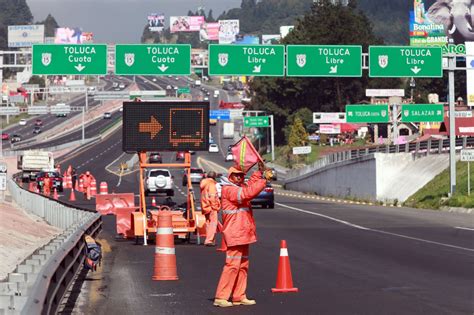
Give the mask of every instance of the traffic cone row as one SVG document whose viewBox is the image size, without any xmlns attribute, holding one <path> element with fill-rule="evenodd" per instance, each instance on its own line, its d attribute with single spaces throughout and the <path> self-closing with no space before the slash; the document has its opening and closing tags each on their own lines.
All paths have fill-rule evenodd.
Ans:
<svg viewBox="0 0 474 315">
<path fill-rule="evenodd" d="M 94 177 L 91 182 L 90 191 L 90 195 L 92 196 L 96 196 L 97 194 L 97 185 L 96 180 Z"/>
<path fill-rule="evenodd" d="M 75 192 L 74 194 L 74 189 L 71 188 L 70 197 L 69 196 L 69 201 L 76 201 Z"/>
<path fill-rule="evenodd" d="M 56 187 L 54 187 L 53 199 L 58 200 L 59 196 L 58 198 L 58 193 Z"/>
<path fill-rule="evenodd" d="M 80 178 L 79 180 L 79 184 L 78 189 L 75 189 L 78 191 L 82 193 L 84 192 L 83 179 L 84 178 Z"/>
<path fill-rule="evenodd" d="M 156 200 L 154 196 L 152 199 L 152 206 L 155 207 L 156 207 Z"/>
<path fill-rule="evenodd" d="M 154 258 L 154 270 L 152 278 L 154 280 L 178 280 L 176 261 L 172 223 L 172 213 L 169 211 L 159 211 L 158 215 L 156 235 L 156 244 Z"/>
<path fill-rule="evenodd" d="M 103 181 L 100 183 L 99 190 L 99 194 L 103 195 L 104 194 L 108 194 L 108 187 L 107 182 Z"/>
</svg>

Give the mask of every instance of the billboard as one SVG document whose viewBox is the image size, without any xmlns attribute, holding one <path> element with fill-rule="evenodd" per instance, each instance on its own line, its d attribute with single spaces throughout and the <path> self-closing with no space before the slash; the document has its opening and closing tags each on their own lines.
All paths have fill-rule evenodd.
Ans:
<svg viewBox="0 0 474 315">
<path fill-rule="evenodd" d="M 205 22 L 203 16 L 171 16 L 170 19 L 170 29 L 171 33 L 180 32 L 196 32 L 200 31 L 201 27 L 201 25 Z"/>
<path fill-rule="evenodd" d="M 201 42 L 202 41 L 217 41 L 219 38 L 219 23 L 215 22 L 217 23 L 203 23 L 201 26 L 200 33 L 199 33 Z"/>
<path fill-rule="evenodd" d="M 289 32 L 291 32 L 293 30 L 294 26 L 292 25 L 290 26 L 281 26 L 280 28 L 280 32 L 281 38 L 283 38 L 287 36 Z"/>
<path fill-rule="evenodd" d="M 192 49 L 191 52 L 191 63 L 192 67 L 207 67 L 208 63 L 208 50 L 202 49 Z"/>
<path fill-rule="evenodd" d="M 57 44 L 72 44 L 93 43 L 93 32 L 84 32 L 79 28 L 73 28 L 65 27 L 63 28 L 57 28 L 55 32 L 55 36 L 54 43 Z"/>
<path fill-rule="evenodd" d="M 190 102 L 162 101 L 160 102 L 124 102 L 123 107 L 123 126 L 122 137 L 123 151 L 128 152 L 153 151 L 161 151 L 208 150 L 209 140 L 209 102 Z"/>
<path fill-rule="evenodd" d="M 8 47 L 30 47 L 34 44 L 40 44 L 44 43 L 44 25 L 9 25 L 8 28 Z"/>
<path fill-rule="evenodd" d="M 219 25 L 219 44 L 229 44 L 234 42 L 235 40 L 236 35 L 239 34 L 240 28 L 239 20 L 220 20 L 218 21 Z"/>
<path fill-rule="evenodd" d="M 410 45 L 415 46 L 439 46 L 443 47 L 443 53 L 457 53 L 461 54 L 465 52 L 464 41 L 474 41 L 474 34 L 471 30 L 471 20 L 464 14 L 459 12 L 468 12 L 470 7 L 474 4 L 473 0 L 461 1 L 431 0 L 413 0 L 413 9 L 410 13 Z"/>
<path fill-rule="evenodd" d="M 465 42 L 466 50 L 466 61 L 466 65 L 467 71 L 466 69 L 467 100 L 467 105 L 470 106 L 474 106 L 474 42 Z"/>
<path fill-rule="evenodd" d="M 233 44 L 260 44 L 260 41 L 259 36 L 243 35 L 236 35 L 235 42 L 234 40 Z"/>
<path fill-rule="evenodd" d="M 152 13 L 150 14 L 149 14 L 147 18 L 149 29 L 150 31 L 155 32 L 162 32 L 164 28 L 164 20 L 165 18 L 163 14 Z"/>
<path fill-rule="evenodd" d="M 274 34 L 272 35 L 262 35 L 262 42 L 261 40 L 262 45 L 272 45 L 279 44 L 279 43 L 281 39 L 281 35 L 279 34 Z"/>
</svg>

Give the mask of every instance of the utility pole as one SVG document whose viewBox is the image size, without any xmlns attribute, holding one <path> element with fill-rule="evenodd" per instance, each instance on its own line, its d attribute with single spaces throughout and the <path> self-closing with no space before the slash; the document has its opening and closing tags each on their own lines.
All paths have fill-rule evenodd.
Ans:
<svg viewBox="0 0 474 315">
<path fill-rule="evenodd" d="M 456 64 L 456 56 L 448 56 L 449 65 L 448 63 L 449 70 L 448 74 L 449 94 L 449 114 L 450 128 L 449 132 L 450 146 L 449 160 L 450 164 L 450 198 L 454 195 L 456 188 L 456 159 L 455 136 L 456 138 L 455 130 L 456 132 L 455 123 L 455 98 L 454 75 L 454 71 Z"/>
<path fill-rule="evenodd" d="M 84 144 L 85 142 L 85 111 L 83 106 L 82 109 L 82 142 L 80 143 Z"/>
</svg>

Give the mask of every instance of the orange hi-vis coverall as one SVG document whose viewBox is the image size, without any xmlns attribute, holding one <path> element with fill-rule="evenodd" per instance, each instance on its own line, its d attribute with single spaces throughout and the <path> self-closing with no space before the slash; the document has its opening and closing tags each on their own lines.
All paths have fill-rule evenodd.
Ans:
<svg viewBox="0 0 474 315">
<path fill-rule="evenodd" d="M 90 200 L 91 198 L 91 187 L 93 176 L 91 175 L 84 174 L 80 176 L 84 179 L 83 180 L 84 194 L 87 200 Z"/>
<path fill-rule="evenodd" d="M 256 171 L 252 175 L 247 183 L 238 186 L 223 178 L 222 196 L 221 200 L 222 204 L 223 226 L 222 234 L 227 244 L 226 259 L 224 267 L 219 281 L 215 298 L 227 300 L 232 296 L 233 302 L 238 302 L 246 299 L 247 278 L 249 265 L 249 244 L 255 243 L 257 240 L 255 223 L 250 202 L 254 198 L 266 187 L 266 180 L 262 178 L 262 171 Z"/>
<path fill-rule="evenodd" d="M 216 186 L 216 181 L 212 178 L 206 178 L 201 181 L 200 185 L 201 193 L 201 207 L 202 213 L 206 218 L 206 235 L 205 244 L 215 244 L 215 239 L 217 227 L 218 217 L 218 212 L 220 209 L 221 205 Z"/>
</svg>

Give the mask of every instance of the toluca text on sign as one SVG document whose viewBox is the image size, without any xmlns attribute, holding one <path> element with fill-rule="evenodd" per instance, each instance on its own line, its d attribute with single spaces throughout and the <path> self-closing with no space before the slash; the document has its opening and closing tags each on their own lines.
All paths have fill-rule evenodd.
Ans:
<svg viewBox="0 0 474 315">
<path fill-rule="evenodd" d="M 171 55 L 179 55 L 180 53 L 178 48 L 176 47 L 161 47 L 149 46 L 148 45 L 147 50 L 148 55 L 152 55 L 152 62 L 155 63 L 175 63 L 175 58 Z"/>
<path fill-rule="evenodd" d="M 332 48 L 319 48 L 319 54 L 325 56 L 326 65 L 327 64 L 343 64 L 345 59 L 341 58 L 337 58 L 340 56 L 349 56 L 351 55 L 349 49 L 345 48 L 336 47 Z"/>
<path fill-rule="evenodd" d="M 64 53 L 69 57 L 67 57 L 69 62 L 85 62 L 89 63 L 92 62 L 92 58 L 88 55 L 95 55 L 96 53 L 95 47 L 91 46 L 64 46 Z"/>
<path fill-rule="evenodd" d="M 419 58 L 430 57 L 431 57 L 431 53 L 429 49 L 417 48 L 419 49 L 400 49 L 401 55 L 406 58 L 406 64 L 421 65 L 425 64 L 425 60 Z"/>
<path fill-rule="evenodd" d="M 266 63 L 267 61 L 268 60 L 264 57 L 267 56 L 272 56 L 276 55 L 275 49 L 271 47 L 267 48 L 268 47 L 243 47 L 243 51 L 247 58 L 248 63 Z"/>
</svg>

